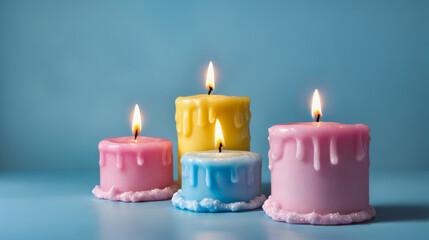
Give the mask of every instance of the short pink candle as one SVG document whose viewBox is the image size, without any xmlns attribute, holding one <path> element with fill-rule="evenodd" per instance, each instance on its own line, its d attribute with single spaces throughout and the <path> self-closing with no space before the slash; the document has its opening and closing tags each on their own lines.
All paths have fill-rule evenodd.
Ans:
<svg viewBox="0 0 429 240">
<path fill-rule="evenodd" d="M 139 136 L 137 138 L 138 132 L 135 136 L 111 138 L 103 140 L 99 143 L 100 161 L 99 159 L 100 171 L 100 185 L 94 188 L 93 192 L 96 197 L 117 201 L 134 202 L 170 199 L 177 189 L 173 182 L 173 166 L 172 143 L 170 140 L 160 138 Z"/>
<path fill-rule="evenodd" d="M 269 168 L 271 172 L 271 182 L 272 194 L 262 207 L 273 220 L 297 223 L 320 224 L 324 225 L 339 224 L 345 224 L 367 220 L 375 216 L 375 211 L 369 204 L 369 145 L 370 139 L 368 126 L 363 124 L 350 125 L 331 122 L 313 122 L 309 123 L 292 123 L 275 125 L 269 129 L 269 140 L 270 144 L 269 159 Z"/>
</svg>

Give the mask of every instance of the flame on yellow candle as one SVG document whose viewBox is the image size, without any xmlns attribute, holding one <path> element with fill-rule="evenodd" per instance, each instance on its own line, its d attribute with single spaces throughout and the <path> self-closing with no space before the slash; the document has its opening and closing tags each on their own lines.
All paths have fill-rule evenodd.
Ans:
<svg viewBox="0 0 429 240">
<path fill-rule="evenodd" d="M 224 146 L 225 146 L 224 138 L 223 135 L 222 128 L 218 119 L 216 119 L 215 132 L 215 145 L 219 150 L 220 153 L 222 148 Z"/>
<path fill-rule="evenodd" d="M 215 89 L 214 74 L 214 70 L 212 61 L 210 61 L 207 72 L 206 79 L 206 87 L 209 91 L 209 96 L 214 89 Z"/>
<path fill-rule="evenodd" d="M 316 89 L 315 89 L 312 100 L 312 110 L 311 108 L 313 118 L 314 118 L 318 123 L 322 115 L 321 102 L 318 90 Z"/>
<path fill-rule="evenodd" d="M 135 137 L 136 140 L 137 138 L 137 137 L 141 131 L 141 127 L 142 123 L 140 111 L 139 107 L 136 103 L 134 110 L 132 125 L 132 131 Z"/>
</svg>

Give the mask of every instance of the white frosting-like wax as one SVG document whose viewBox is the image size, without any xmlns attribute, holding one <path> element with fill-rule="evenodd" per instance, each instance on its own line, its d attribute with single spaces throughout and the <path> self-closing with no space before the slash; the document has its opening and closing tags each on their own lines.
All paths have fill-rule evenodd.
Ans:
<svg viewBox="0 0 429 240">
<path fill-rule="evenodd" d="M 245 210 L 254 209 L 260 207 L 264 202 L 267 198 L 263 194 L 254 198 L 254 199 L 249 202 L 239 201 L 241 202 L 228 203 L 224 203 L 218 200 L 208 198 L 204 198 L 202 201 L 188 200 L 184 199 L 181 190 L 180 190 L 174 194 L 172 200 L 172 204 L 176 207 L 182 209 L 189 210 L 197 212 L 222 212 L 229 211 L 233 212 Z"/>
<path fill-rule="evenodd" d="M 110 200 L 114 201 L 133 202 L 155 201 L 171 199 L 171 198 L 178 188 L 174 183 L 173 185 L 166 187 L 162 189 L 155 189 L 144 191 L 135 191 L 121 192 L 116 186 L 112 186 L 108 191 L 105 191 L 98 186 L 97 186 L 91 191 L 97 198 Z"/>
<path fill-rule="evenodd" d="M 263 209 L 269 217 L 271 217 L 273 220 L 295 224 L 302 224 L 325 225 L 334 225 L 347 224 L 365 221 L 370 219 L 375 216 L 376 212 L 372 206 L 368 206 L 368 208 L 361 211 L 353 212 L 346 214 L 335 213 L 325 214 L 319 214 L 315 212 L 308 213 L 302 214 L 295 212 L 288 211 L 280 207 L 270 196 L 263 206 Z"/>
</svg>

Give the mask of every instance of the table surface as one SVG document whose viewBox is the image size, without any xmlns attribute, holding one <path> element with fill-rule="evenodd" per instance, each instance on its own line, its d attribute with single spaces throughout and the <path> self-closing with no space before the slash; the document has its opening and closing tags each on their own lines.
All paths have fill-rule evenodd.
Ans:
<svg viewBox="0 0 429 240">
<path fill-rule="evenodd" d="M 267 217 L 261 209 L 235 213 L 197 213 L 175 209 L 169 201 L 138 203 L 123 203 L 97 199 L 91 193 L 92 188 L 98 183 L 98 172 L 0 172 L 0 239 L 190 239 L 203 240 L 220 239 L 224 240 L 233 239 L 399 239 L 429 239 L 429 172 L 389 173 L 376 173 L 371 175 L 371 184 L 370 189 L 371 203 L 377 210 L 376 218 L 365 223 L 339 226 L 325 226 L 295 225 L 276 222 Z M 269 195 L 270 184 L 263 184 L 263 191 Z"/>
</svg>

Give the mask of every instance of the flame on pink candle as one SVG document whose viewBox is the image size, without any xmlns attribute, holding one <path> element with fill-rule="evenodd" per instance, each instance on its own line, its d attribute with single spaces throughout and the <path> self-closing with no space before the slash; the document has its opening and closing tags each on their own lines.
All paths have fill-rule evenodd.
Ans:
<svg viewBox="0 0 429 240">
<path fill-rule="evenodd" d="M 319 121 L 322 115 L 321 103 L 319 93 L 317 89 L 315 89 L 312 100 L 312 110 L 311 110 L 313 118 L 317 121 L 315 122 L 319 122 Z"/>
<path fill-rule="evenodd" d="M 137 141 L 137 137 L 141 131 L 141 127 L 142 123 L 140 111 L 139 107 L 136 103 L 134 110 L 132 125 L 132 131 L 134 135 L 135 139 L 135 141 Z"/>
</svg>

